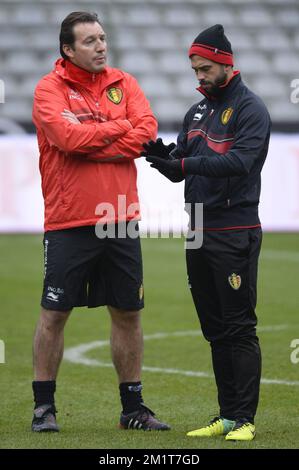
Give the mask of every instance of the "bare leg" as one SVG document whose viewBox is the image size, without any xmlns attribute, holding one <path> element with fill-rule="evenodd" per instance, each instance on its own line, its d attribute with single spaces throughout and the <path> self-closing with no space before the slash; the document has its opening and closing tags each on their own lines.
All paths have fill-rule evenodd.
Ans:
<svg viewBox="0 0 299 470">
<path fill-rule="evenodd" d="M 47 381 L 56 380 L 59 367 L 63 356 L 64 340 L 64 327 L 69 315 L 71 311 L 64 312 L 48 310 L 42 308 L 40 317 L 36 328 L 33 346 L 33 355 L 34 377 L 34 381 Z"/>
<path fill-rule="evenodd" d="M 119 383 L 128 382 L 137 382 L 141 380 L 141 371 L 143 355 L 143 336 L 139 311 L 123 311 L 110 306 L 108 307 L 111 317 L 111 353 L 113 362 L 119 379 Z"/>
<path fill-rule="evenodd" d="M 141 371 L 143 355 L 143 335 L 141 326 L 140 311 L 124 311 L 108 306 L 110 312 L 112 324 L 111 331 L 111 352 L 114 365 L 117 373 L 120 386 L 124 386 L 126 382 L 141 382 Z M 130 428 L 148 430 L 167 430 L 171 428 L 168 425 L 159 421 L 151 411 L 144 404 L 140 393 L 134 392 L 135 397 L 130 397 L 128 391 L 123 394 L 120 389 L 123 410 L 120 420 L 120 429 L 126 429 Z"/>
</svg>

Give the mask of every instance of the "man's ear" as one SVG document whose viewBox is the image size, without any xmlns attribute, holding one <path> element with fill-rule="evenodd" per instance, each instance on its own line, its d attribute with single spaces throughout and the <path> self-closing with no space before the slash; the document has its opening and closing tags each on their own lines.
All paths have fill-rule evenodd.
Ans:
<svg viewBox="0 0 299 470">
<path fill-rule="evenodd" d="M 70 59 L 74 57 L 74 50 L 72 46 L 68 44 L 64 44 L 62 47 L 63 51 L 68 57 L 69 59 L 70 57 Z"/>
</svg>

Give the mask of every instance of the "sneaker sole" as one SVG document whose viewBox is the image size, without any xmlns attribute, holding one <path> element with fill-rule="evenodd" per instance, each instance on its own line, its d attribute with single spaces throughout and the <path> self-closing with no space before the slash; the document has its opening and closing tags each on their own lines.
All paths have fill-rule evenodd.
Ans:
<svg viewBox="0 0 299 470">
<path fill-rule="evenodd" d="M 225 438 L 226 441 L 239 442 L 248 442 L 254 440 L 254 439 L 256 436 L 256 434 L 253 435 L 253 436 L 248 439 L 244 439 L 232 438 Z"/>
<path fill-rule="evenodd" d="M 118 429 L 132 431 L 142 431 L 146 432 L 153 431 L 160 431 L 158 432 L 164 431 L 168 431 L 172 428 L 151 429 L 153 428 L 144 429 L 140 428 L 141 429 L 135 428 L 127 428 L 121 424 L 120 423 L 117 425 Z"/>
<path fill-rule="evenodd" d="M 37 433 L 44 432 L 58 432 L 60 431 L 59 428 L 37 428 L 39 429 L 35 428 L 37 429 L 32 429 L 32 432 L 39 432 Z"/>
<path fill-rule="evenodd" d="M 187 437 L 196 438 L 215 438 L 223 436 L 225 436 L 225 434 L 211 435 L 199 435 L 191 434 L 187 433 L 186 435 Z"/>
</svg>

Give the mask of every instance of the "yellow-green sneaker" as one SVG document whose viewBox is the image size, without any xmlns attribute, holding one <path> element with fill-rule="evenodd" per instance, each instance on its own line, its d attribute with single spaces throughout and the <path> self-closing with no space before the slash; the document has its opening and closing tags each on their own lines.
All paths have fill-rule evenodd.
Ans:
<svg viewBox="0 0 299 470">
<path fill-rule="evenodd" d="M 254 425 L 248 422 L 243 423 L 245 422 L 238 423 L 238 421 L 233 429 L 233 430 L 228 433 L 225 438 L 226 440 L 237 441 L 249 441 L 253 440 L 256 434 Z"/>
<path fill-rule="evenodd" d="M 235 425 L 235 421 L 233 421 L 223 418 L 219 417 L 215 417 L 207 426 L 188 432 L 186 436 L 193 437 L 211 437 L 225 435 L 231 431 Z"/>
</svg>

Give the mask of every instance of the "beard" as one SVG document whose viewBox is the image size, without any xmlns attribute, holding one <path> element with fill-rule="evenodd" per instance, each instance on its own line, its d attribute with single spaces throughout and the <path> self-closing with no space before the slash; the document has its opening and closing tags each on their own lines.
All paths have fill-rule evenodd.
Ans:
<svg viewBox="0 0 299 470">
<path fill-rule="evenodd" d="M 227 81 L 228 77 L 228 72 L 227 74 L 224 70 L 219 73 L 219 74 L 214 81 L 215 82 L 211 82 L 203 80 L 200 82 L 200 86 L 204 86 L 203 87 L 208 93 L 209 94 L 216 97 L 220 95 L 222 91 L 221 85 L 222 85 Z"/>
</svg>

